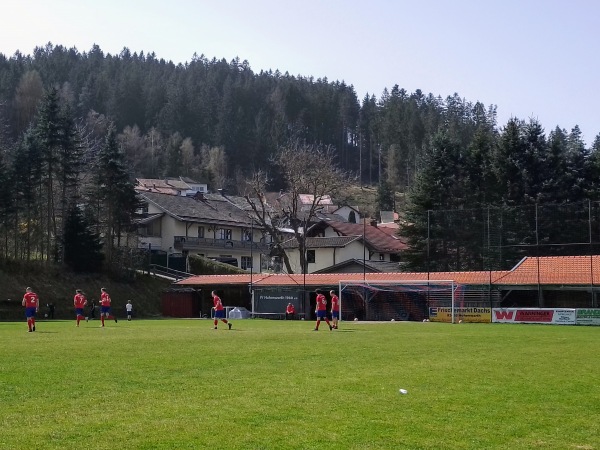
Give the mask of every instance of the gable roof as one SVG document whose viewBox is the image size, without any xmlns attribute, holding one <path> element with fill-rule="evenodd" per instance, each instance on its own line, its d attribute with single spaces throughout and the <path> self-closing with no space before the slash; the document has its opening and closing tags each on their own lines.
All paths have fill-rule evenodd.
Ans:
<svg viewBox="0 0 600 450">
<path fill-rule="evenodd" d="M 180 221 L 210 223 L 226 225 L 245 225 L 250 226 L 251 220 L 247 213 L 229 202 L 225 199 L 203 199 L 196 197 L 188 197 L 150 192 L 139 192 L 140 197 L 156 206 L 158 209 Z"/>
<path fill-rule="evenodd" d="M 398 272 L 399 268 L 399 262 L 383 261 L 372 260 L 350 259 L 345 261 L 335 264 L 326 268 L 315 271 L 312 273 L 339 273 L 340 270 L 354 267 L 360 270 L 355 271 L 361 273 L 365 270 L 371 272 Z M 351 273 L 350 271 L 345 273 Z M 363 267 L 363 262 L 364 264 L 364 270 Z"/>
<path fill-rule="evenodd" d="M 407 249 L 406 243 L 396 237 L 395 233 L 390 233 L 388 229 L 382 230 L 375 226 L 365 223 L 355 223 L 335 221 L 324 221 L 313 226 L 311 230 L 322 229 L 330 226 L 338 235 L 345 236 L 361 236 L 365 235 L 366 245 L 375 252 L 386 253 L 398 253 Z"/>
<path fill-rule="evenodd" d="M 361 240 L 362 236 L 337 236 L 333 237 L 306 237 L 306 249 L 329 248 L 337 248 L 344 247 L 357 240 Z M 299 246 L 297 239 L 293 238 L 283 243 L 282 247 L 287 249 L 298 248 Z"/>
</svg>

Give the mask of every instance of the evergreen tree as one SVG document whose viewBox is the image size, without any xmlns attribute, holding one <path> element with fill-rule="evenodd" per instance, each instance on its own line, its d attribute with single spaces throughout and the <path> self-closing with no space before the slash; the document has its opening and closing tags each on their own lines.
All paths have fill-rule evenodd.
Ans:
<svg viewBox="0 0 600 450">
<path fill-rule="evenodd" d="M 550 134 L 548 140 L 548 151 L 546 159 L 545 169 L 547 176 L 542 185 L 541 192 L 542 199 L 550 199 L 558 204 L 567 201 L 569 190 L 566 165 L 567 145 L 567 139 L 565 131 L 557 127 Z"/>
<path fill-rule="evenodd" d="M 30 128 L 16 148 L 13 159 L 12 182 L 14 200 L 13 233 L 14 255 L 29 261 L 34 255 L 42 252 L 42 246 L 44 241 L 42 237 L 43 231 L 42 213 L 44 199 L 41 181 L 42 165 L 42 149 L 34 131 Z"/>
<path fill-rule="evenodd" d="M 444 215 L 442 210 L 455 209 L 463 207 L 464 193 L 460 187 L 463 183 L 460 150 L 459 143 L 440 132 L 434 139 L 431 145 L 427 147 L 420 164 L 421 168 L 409 192 L 405 213 L 405 220 L 399 231 L 399 236 L 406 238 L 410 248 L 405 253 L 405 259 L 406 267 L 411 270 L 448 270 L 450 266 L 450 248 L 456 246 L 453 225 L 444 222 L 449 218 Z M 442 211 L 432 216 L 433 209 Z M 454 257 L 458 257 L 458 253 L 454 253 Z"/>
<path fill-rule="evenodd" d="M 64 245 L 64 261 L 74 272 L 97 272 L 101 270 L 104 257 L 102 253 L 102 244 L 98 235 L 93 232 L 78 207 L 74 206 L 68 211 L 65 223 Z"/>
<path fill-rule="evenodd" d="M 119 149 L 117 142 L 115 129 L 112 125 L 108 131 L 104 145 L 99 153 L 96 165 L 95 186 L 96 201 L 98 202 L 100 215 L 98 219 L 104 240 L 104 248 L 107 262 L 111 264 L 113 248 L 120 246 L 120 241 L 124 233 L 129 232 L 132 226 L 135 212 L 139 205 L 133 184 L 130 180 L 127 170 L 127 163 L 123 153 Z"/>
<path fill-rule="evenodd" d="M 10 249 L 9 249 L 11 238 L 16 239 L 12 231 L 11 222 L 14 212 L 14 190 L 6 188 L 9 186 L 13 186 L 11 174 L 8 167 L 4 150 L 0 146 L 0 186 L 6 187 L 0 190 L 0 255 L 7 259 Z"/>
<path fill-rule="evenodd" d="M 588 161 L 589 153 L 584 144 L 581 131 L 577 125 L 576 125 L 568 136 L 567 141 L 566 166 L 566 185 L 569 187 L 567 201 L 576 202 L 586 199 L 586 195 L 589 190 Z"/>
<path fill-rule="evenodd" d="M 166 177 L 176 177 L 182 174 L 183 164 L 183 160 L 182 147 L 183 139 L 180 134 L 177 132 L 170 136 L 167 142 L 166 152 L 167 162 L 165 171 Z"/>
<path fill-rule="evenodd" d="M 394 211 L 395 201 L 394 194 L 394 190 L 391 184 L 387 181 L 383 181 L 378 185 L 377 194 L 377 207 L 379 211 Z"/>
<path fill-rule="evenodd" d="M 61 146 L 64 142 L 62 135 L 63 131 L 61 127 L 63 121 L 60 115 L 57 90 L 53 87 L 46 94 L 40 109 L 36 129 L 37 138 L 42 152 L 42 161 L 41 180 L 43 184 L 43 191 L 45 198 L 42 221 L 46 227 L 43 234 L 44 244 L 41 250 L 43 258 L 48 259 L 53 255 L 56 259 L 58 249 L 56 240 L 58 236 L 57 209 L 55 203 L 57 195 L 57 186 L 58 156 Z"/>
<path fill-rule="evenodd" d="M 66 224 L 65 218 L 69 209 L 76 201 L 79 196 L 79 190 L 80 172 L 82 168 L 83 160 L 83 149 L 80 144 L 77 130 L 68 105 L 62 112 L 60 118 L 60 142 L 58 146 L 57 163 L 57 183 L 60 189 L 60 209 L 61 231 L 61 239 L 64 243 L 64 237 Z M 64 248 L 61 253 L 61 260 L 64 260 Z"/>
<path fill-rule="evenodd" d="M 594 140 L 591 147 L 588 166 L 589 168 L 588 174 L 590 181 L 588 196 L 591 200 L 596 201 L 600 200 L 600 134 L 598 134 Z"/>
</svg>

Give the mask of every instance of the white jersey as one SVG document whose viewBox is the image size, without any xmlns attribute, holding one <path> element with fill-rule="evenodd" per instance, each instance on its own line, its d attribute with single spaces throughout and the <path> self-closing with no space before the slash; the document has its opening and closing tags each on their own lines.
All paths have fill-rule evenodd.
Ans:
<svg viewBox="0 0 600 450">
<path fill-rule="evenodd" d="M 132 312 L 133 306 L 131 303 L 127 303 L 126 306 L 127 313 L 128 312 Z"/>
</svg>

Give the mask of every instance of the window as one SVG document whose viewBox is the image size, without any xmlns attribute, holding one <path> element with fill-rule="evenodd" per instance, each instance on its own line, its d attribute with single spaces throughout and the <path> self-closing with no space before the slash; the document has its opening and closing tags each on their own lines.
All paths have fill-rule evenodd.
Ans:
<svg viewBox="0 0 600 450">
<path fill-rule="evenodd" d="M 315 252 L 315 250 L 307 250 L 306 255 L 306 262 L 309 263 L 315 263 L 316 259 Z"/>
<path fill-rule="evenodd" d="M 230 240 L 231 240 L 232 236 L 232 230 L 230 229 L 219 229 L 219 239 Z"/>
<path fill-rule="evenodd" d="M 384 261 L 385 259 L 385 255 L 382 253 L 379 254 L 379 259 L 380 261 Z"/>
<path fill-rule="evenodd" d="M 250 229 L 246 229 L 246 228 L 242 230 L 242 240 L 246 242 L 251 242 L 252 240 L 252 232 Z"/>
<path fill-rule="evenodd" d="M 203 226 L 198 226 L 198 238 L 204 238 L 205 236 L 205 230 Z"/>
<path fill-rule="evenodd" d="M 142 231 L 142 235 L 146 236 L 161 237 L 161 221 L 159 220 L 155 220 L 145 225 L 146 230 L 144 234 Z"/>
<path fill-rule="evenodd" d="M 241 259 L 241 268 L 245 270 L 248 270 L 252 268 L 252 258 L 248 256 L 242 256 Z"/>
</svg>

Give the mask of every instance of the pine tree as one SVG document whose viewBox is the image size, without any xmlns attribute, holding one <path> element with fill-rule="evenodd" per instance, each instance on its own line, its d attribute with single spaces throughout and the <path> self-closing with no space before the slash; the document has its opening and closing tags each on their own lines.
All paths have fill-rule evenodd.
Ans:
<svg viewBox="0 0 600 450">
<path fill-rule="evenodd" d="M 45 199 L 46 203 L 43 210 L 43 221 L 45 228 L 43 235 L 44 244 L 41 250 L 43 258 L 48 259 L 53 255 L 57 259 L 57 244 L 58 230 L 56 204 L 55 206 L 58 163 L 58 154 L 63 143 L 61 126 L 62 122 L 58 100 L 58 94 L 56 88 L 51 88 L 46 94 L 40 109 L 36 129 L 37 138 L 42 152 L 42 163 L 41 180 L 43 184 Z"/>
<path fill-rule="evenodd" d="M 90 225 L 86 221 L 84 216 L 76 205 L 69 210 L 65 221 L 64 248 L 64 261 L 74 272 L 97 272 L 101 270 L 104 257 L 101 251 L 102 247 L 99 236 L 92 231 Z"/>
<path fill-rule="evenodd" d="M 64 245 L 65 264 L 71 268 L 74 272 L 99 272 L 102 268 L 102 263 L 104 256 L 102 253 L 102 244 L 99 236 L 92 231 L 90 225 L 86 221 L 84 216 L 76 205 L 68 211 L 65 223 Z"/>
<path fill-rule="evenodd" d="M 13 185 L 9 168 L 5 161 L 6 160 L 4 150 L 0 146 L 0 186 L 6 187 L 0 190 L 0 256 L 7 258 L 9 254 L 9 248 L 11 237 L 13 240 L 17 237 L 11 233 L 11 220 L 13 216 L 15 203 L 14 198 L 14 190 L 5 188 Z"/>
<path fill-rule="evenodd" d="M 387 181 L 383 181 L 379 183 L 377 191 L 377 207 L 379 211 L 393 211 L 395 204 L 394 194 L 394 190 L 391 184 Z"/>
<path fill-rule="evenodd" d="M 104 145 L 98 155 L 96 166 L 95 183 L 95 193 L 101 215 L 98 219 L 104 240 L 104 246 L 106 258 L 109 265 L 112 261 L 113 247 L 120 246 L 120 242 L 123 235 L 131 230 L 133 222 L 133 217 L 139 204 L 133 184 L 130 180 L 127 170 L 127 164 L 124 154 L 119 149 L 116 138 L 116 133 L 114 125 L 109 128 Z"/>
</svg>

